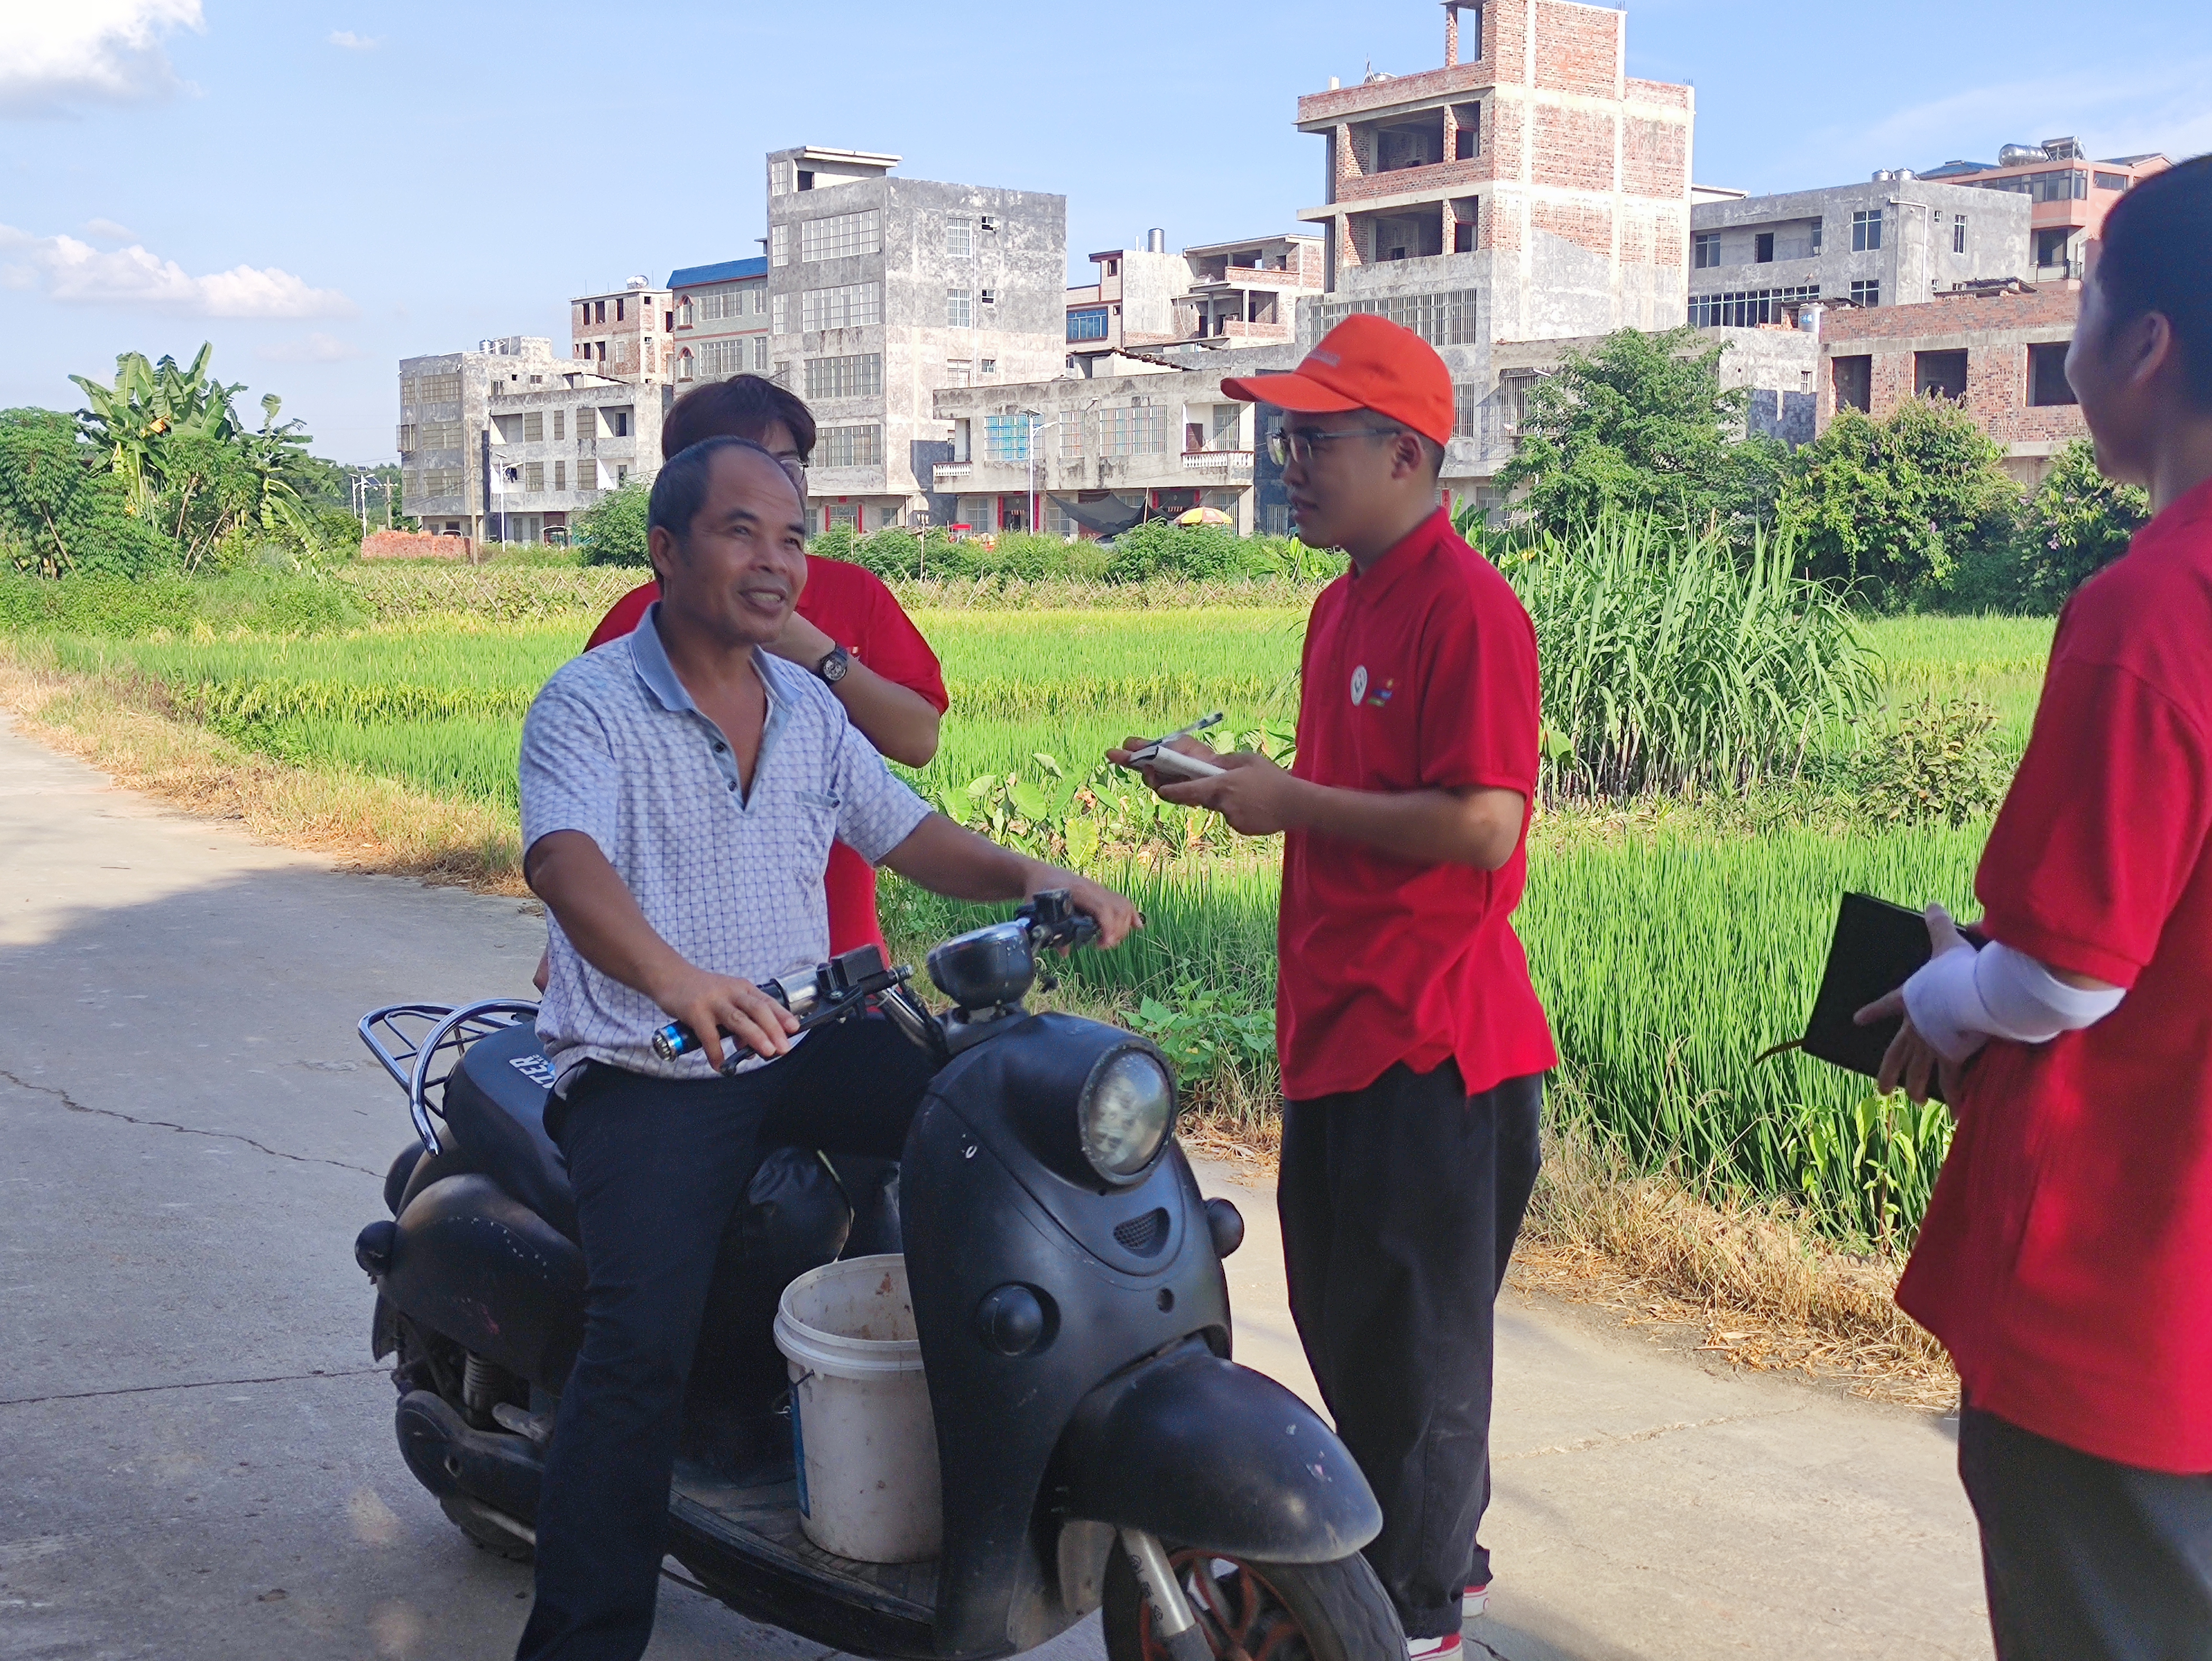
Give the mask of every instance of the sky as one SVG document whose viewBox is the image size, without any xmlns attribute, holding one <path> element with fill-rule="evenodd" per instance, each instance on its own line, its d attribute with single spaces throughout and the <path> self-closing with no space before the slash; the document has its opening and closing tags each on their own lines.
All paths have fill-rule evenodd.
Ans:
<svg viewBox="0 0 2212 1661">
<path fill-rule="evenodd" d="M 1321 142 L 1293 128 L 1295 96 L 1377 69 L 1407 74 L 1442 62 L 1442 15 L 1434 0 L 1223 6 L 1144 0 L 1085 8 L 1023 3 L 795 5 L 396 0 L 0 0 L 0 405 L 79 406 L 71 372 L 107 378 L 120 351 L 188 356 L 211 340 L 216 372 L 306 421 L 319 453 L 361 463 L 393 456 L 398 359 L 519 332 L 567 340 L 567 299 L 683 266 L 758 253 L 767 150 L 804 143 L 898 153 L 906 175 L 1064 193 L 1072 259 L 1164 227 L 1171 247 L 1297 228 L 1297 210 L 1321 201 Z M 2212 8 L 2201 0 L 2142 0 L 2107 11 L 2053 0 L 1880 0 L 1796 13 L 1752 0 L 1631 0 L 1629 73 L 1695 85 L 1697 181 L 1760 192 L 1826 186 L 2071 133 L 2095 155 L 2212 150 Z"/>
</svg>

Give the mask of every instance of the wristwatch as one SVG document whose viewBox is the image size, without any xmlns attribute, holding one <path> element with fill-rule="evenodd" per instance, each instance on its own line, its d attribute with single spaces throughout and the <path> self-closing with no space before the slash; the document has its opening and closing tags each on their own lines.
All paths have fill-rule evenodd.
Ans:
<svg viewBox="0 0 2212 1661">
<path fill-rule="evenodd" d="M 826 684 L 834 687 L 845 678 L 852 666 L 853 659 L 842 646 L 833 646 L 832 649 L 815 666 L 815 672 Z"/>
</svg>

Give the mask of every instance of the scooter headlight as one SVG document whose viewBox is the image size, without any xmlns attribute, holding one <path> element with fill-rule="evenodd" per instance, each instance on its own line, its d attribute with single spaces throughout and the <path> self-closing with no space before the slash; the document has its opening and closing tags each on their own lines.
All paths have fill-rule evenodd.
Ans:
<svg viewBox="0 0 2212 1661">
<path fill-rule="evenodd" d="M 1175 1084 L 1161 1062 L 1148 1050 L 1132 1047 L 1114 1050 L 1095 1068 L 1083 1092 L 1079 1110 L 1079 1128 L 1082 1150 L 1089 1164 L 1104 1181 L 1118 1185 L 1133 1183 L 1142 1176 L 1162 1148 L 1176 1115 Z"/>
</svg>

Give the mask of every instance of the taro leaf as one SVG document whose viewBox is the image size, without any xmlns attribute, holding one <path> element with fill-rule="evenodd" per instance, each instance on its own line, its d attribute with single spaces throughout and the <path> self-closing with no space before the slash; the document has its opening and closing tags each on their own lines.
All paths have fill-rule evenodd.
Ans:
<svg viewBox="0 0 2212 1661">
<path fill-rule="evenodd" d="M 1033 752 L 1033 758 L 1054 778 L 1064 777 L 1063 770 L 1054 757 L 1047 752 Z"/>
<path fill-rule="evenodd" d="M 1065 826 L 1066 853 L 1071 863 L 1079 868 L 1090 865 L 1097 855 L 1101 841 L 1100 829 L 1097 818 L 1087 816 L 1068 819 Z"/>
<path fill-rule="evenodd" d="M 1017 776 L 1008 785 L 1008 797 L 1016 812 L 1034 824 L 1041 824 L 1048 819 L 1050 807 L 1044 794 L 1035 784 Z"/>
<path fill-rule="evenodd" d="M 945 788 L 938 792 L 939 805 L 946 816 L 957 824 L 964 824 L 976 806 L 975 800 L 963 791 Z"/>
</svg>

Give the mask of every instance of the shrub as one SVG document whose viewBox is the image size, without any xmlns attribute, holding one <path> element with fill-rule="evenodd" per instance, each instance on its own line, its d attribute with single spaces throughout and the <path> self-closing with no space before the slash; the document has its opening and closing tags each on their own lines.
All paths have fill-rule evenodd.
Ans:
<svg viewBox="0 0 2212 1661">
<path fill-rule="evenodd" d="M 616 564 L 635 566 L 649 566 L 647 531 L 651 489 L 644 482 L 632 479 L 584 511 L 576 522 L 578 545 L 586 565 Z"/>
<path fill-rule="evenodd" d="M 81 440 L 70 417 L 43 409 L 0 411 L 0 567 L 40 576 L 100 575 L 132 579 L 171 568 L 176 562 L 176 546 L 129 512 L 126 485 L 107 465 L 106 459 Z"/>
<path fill-rule="evenodd" d="M 2126 551 L 2133 533 L 2150 518 L 2148 495 L 2137 487 L 2116 484 L 2098 471 L 2093 442 L 2079 438 L 2062 451 L 2051 470 L 2029 499 L 2022 516 L 2019 542 L 2021 601 L 2036 611 L 2055 611 L 2081 583 Z"/>
<path fill-rule="evenodd" d="M 1650 519 L 1608 513 L 1569 538 L 1539 537 L 1503 567 L 1534 619 L 1542 662 L 1543 768 L 1547 788 L 1570 794 L 1620 795 L 1683 786 L 1734 788 L 1796 771 L 1811 745 L 1850 725 L 1874 705 L 1876 690 L 1869 660 L 1839 596 L 1795 574 L 1796 551 L 1787 537 L 1754 533 L 1748 556 L 1738 556 L 1720 533 L 1668 531 Z"/>
<path fill-rule="evenodd" d="M 1974 699 L 1940 700 L 1932 697 L 1900 713 L 1893 725 L 1868 743 L 1853 766 L 1856 802 L 1866 817 L 1887 828 L 1925 824 L 1964 825 L 1992 814 L 2003 799 L 2014 766 L 1991 739 L 1999 716 L 1993 707 Z"/>
<path fill-rule="evenodd" d="M 1891 610 L 1948 601 L 1962 567 L 2010 547 L 2021 492 L 2001 466 L 2002 451 L 1955 402 L 1915 398 L 1879 423 L 1857 411 L 1842 411 L 1816 441 L 1800 449 L 1779 508 L 1813 575 Z"/>
</svg>

